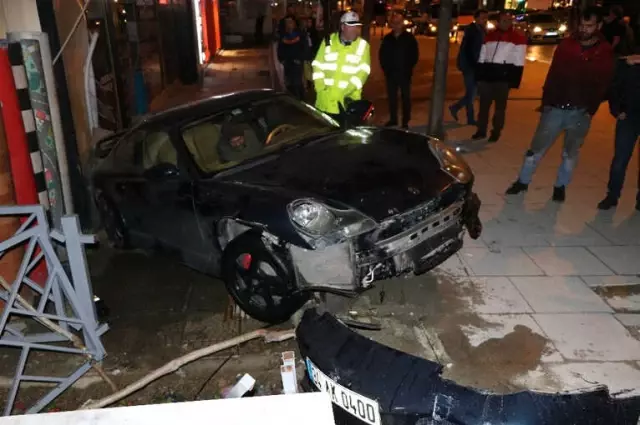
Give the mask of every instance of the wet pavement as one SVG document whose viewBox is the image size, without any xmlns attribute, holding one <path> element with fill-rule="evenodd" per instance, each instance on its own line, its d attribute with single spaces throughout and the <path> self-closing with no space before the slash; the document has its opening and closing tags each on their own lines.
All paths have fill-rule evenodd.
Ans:
<svg viewBox="0 0 640 425">
<path fill-rule="evenodd" d="M 446 365 L 444 376 L 459 383 L 497 392 L 510 392 L 525 388 L 549 392 L 583 389 L 605 384 L 618 396 L 640 395 L 640 253 L 640 214 L 634 208 L 639 157 L 632 160 L 620 205 L 615 211 L 600 211 L 595 207 L 605 193 L 612 147 L 614 121 L 603 106 L 595 117 L 564 205 L 551 202 L 552 188 L 561 154 L 561 142 L 554 146 L 543 160 L 526 196 L 505 197 L 504 191 L 514 179 L 537 122 L 536 101 L 511 101 L 508 108 L 506 128 L 500 141 L 492 145 L 468 140 L 475 129 L 448 123 L 447 142 L 461 147 L 476 176 L 475 187 L 483 203 L 480 214 L 485 229 L 479 241 L 467 239 L 464 248 L 431 274 L 384 284 L 385 301 L 381 304 L 377 293 L 366 294 L 349 309 L 361 314 L 372 313 L 384 323 L 383 331 L 366 333 L 378 341 Z"/>
</svg>

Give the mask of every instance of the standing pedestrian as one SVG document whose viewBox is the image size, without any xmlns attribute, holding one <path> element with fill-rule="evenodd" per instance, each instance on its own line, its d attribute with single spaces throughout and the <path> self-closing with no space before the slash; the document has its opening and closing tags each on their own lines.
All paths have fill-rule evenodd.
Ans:
<svg viewBox="0 0 640 425">
<path fill-rule="evenodd" d="M 284 70 L 285 84 L 288 91 L 300 100 L 304 99 L 303 72 L 304 62 L 307 58 L 307 53 L 308 49 L 306 40 L 299 31 L 293 18 L 290 16 L 285 18 L 285 32 L 280 38 L 278 46 L 278 60 L 282 63 Z"/>
<path fill-rule="evenodd" d="M 462 72 L 465 88 L 465 94 L 460 100 L 449 107 L 450 112 L 456 122 L 459 120 L 458 113 L 463 107 L 466 109 L 467 117 L 467 124 L 473 126 L 477 125 L 474 110 L 474 102 L 476 94 L 477 85 L 476 80 L 476 70 L 485 36 L 488 19 L 488 11 L 481 9 L 474 12 L 474 22 L 469 25 L 465 28 L 464 34 L 457 60 L 458 69 Z"/>
<path fill-rule="evenodd" d="M 306 37 L 307 47 L 307 57 L 304 63 L 304 79 L 306 82 L 306 86 L 307 90 L 311 90 L 313 85 L 311 61 L 315 58 L 320 44 L 320 36 L 316 28 L 315 19 L 311 18 L 307 18 L 304 33 Z"/>
<path fill-rule="evenodd" d="M 414 35 L 406 31 L 404 27 L 404 17 L 400 14 L 393 14 L 390 24 L 392 31 L 383 38 L 379 52 L 380 64 L 386 79 L 390 119 L 386 125 L 395 127 L 398 123 L 398 90 L 400 90 L 402 101 L 402 127 L 407 129 L 411 116 L 411 82 L 413 70 L 419 59 L 419 50 L 417 41 Z"/>
<path fill-rule="evenodd" d="M 504 125 L 508 98 L 510 89 L 518 88 L 521 83 L 526 53 L 527 38 L 513 27 L 513 15 L 507 12 L 500 12 L 497 27 L 486 35 L 481 50 L 476 72 L 480 100 L 477 131 L 472 137 L 474 140 L 486 138 L 491 105 L 495 103 L 495 108 L 492 123 L 492 130 L 488 141 L 492 143 L 499 140 Z"/>
<path fill-rule="evenodd" d="M 627 25 L 623 22 L 624 12 L 621 6 L 618 5 L 610 6 L 608 15 L 604 17 L 604 20 L 601 32 L 612 47 L 617 55 L 623 55 L 629 53 L 626 52 L 628 40 L 627 39 Z"/>
<path fill-rule="evenodd" d="M 608 185 L 608 192 L 605 198 L 597 205 L 600 210 L 608 210 L 618 205 L 618 201 L 622 190 L 628 165 L 640 135 L 640 64 L 634 63 L 633 59 L 619 60 L 616 73 L 610 94 L 609 103 L 610 112 L 617 119 L 615 135 L 615 142 L 614 157 L 611 164 Z M 639 169 L 638 182 L 638 190 L 636 198 L 636 210 L 640 211 L 640 171 Z"/>
<path fill-rule="evenodd" d="M 288 18 L 292 19 L 294 21 L 296 29 L 299 29 L 299 24 L 295 9 L 293 6 L 289 6 L 286 8 L 286 12 L 283 18 L 279 21 L 278 26 L 278 37 L 282 37 L 286 32 L 286 22 Z"/>
<path fill-rule="evenodd" d="M 312 76 L 316 92 L 316 108 L 342 122 L 344 116 L 343 111 L 349 100 L 361 100 L 362 90 L 371 72 L 370 63 L 370 44 L 360 36 L 362 25 L 358 13 L 350 11 L 343 14 L 340 20 L 340 32 L 329 35 L 321 44 L 312 65 L 313 71 Z"/>
<path fill-rule="evenodd" d="M 606 97 L 614 70 L 614 56 L 612 47 L 601 34 L 602 19 L 597 8 L 587 8 L 581 15 L 577 33 L 563 40 L 556 49 L 543 89 L 540 121 L 529 148 L 525 154 L 524 161 L 519 174 L 518 180 L 507 189 L 506 194 L 513 195 L 526 191 L 539 162 L 561 133 L 564 133 L 564 144 L 561 164 L 558 171 L 553 193 L 553 201 L 564 202 L 566 187 L 570 182 L 577 162 L 579 151 L 589 130 L 592 117 Z"/>
<path fill-rule="evenodd" d="M 260 46 L 264 41 L 264 26 L 265 16 L 263 12 L 259 12 L 257 18 L 256 16 L 255 29 L 255 36 L 254 36 L 256 44 Z"/>
</svg>

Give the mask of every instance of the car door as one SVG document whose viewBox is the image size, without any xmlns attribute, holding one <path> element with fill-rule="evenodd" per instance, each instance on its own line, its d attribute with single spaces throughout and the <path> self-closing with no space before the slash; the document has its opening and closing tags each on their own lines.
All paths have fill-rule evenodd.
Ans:
<svg viewBox="0 0 640 425">
<path fill-rule="evenodd" d="M 109 198 L 114 204 L 124 221 L 131 238 L 132 245 L 136 247 L 145 245 L 144 235 L 141 225 L 140 218 L 145 206 L 140 201 L 137 188 L 141 178 L 136 157 L 140 154 L 143 141 L 147 130 L 138 129 L 125 136 L 118 143 L 108 159 L 109 163 L 110 177 L 104 186 Z"/>
<path fill-rule="evenodd" d="M 172 133 L 167 128 L 160 128 L 148 132 L 142 143 L 142 153 L 138 165 L 142 179 L 139 189 L 140 202 L 145 205 L 141 226 L 157 247 L 176 256 L 184 263 L 200 270 L 208 257 L 205 246 L 206 235 L 195 216 L 192 179 L 179 159 Z"/>
</svg>

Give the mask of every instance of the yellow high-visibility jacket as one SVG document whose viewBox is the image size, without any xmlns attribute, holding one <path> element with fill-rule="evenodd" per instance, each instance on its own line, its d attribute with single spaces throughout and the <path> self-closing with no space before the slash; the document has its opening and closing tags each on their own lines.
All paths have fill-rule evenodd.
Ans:
<svg viewBox="0 0 640 425">
<path fill-rule="evenodd" d="M 315 59 L 312 63 L 313 72 L 312 77 L 317 95 L 316 102 L 316 107 L 325 113 L 336 114 L 340 112 L 339 104 L 344 105 L 344 98 L 350 98 L 357 101 L 361 99 L 362 89 L 370 73 L 370 47 L 366 40 L 359 37 L 348 46 L 341 43 L 337 32 L 330 36 L 328 46 L 325 39 L 321 44 Z"/>
</svg>

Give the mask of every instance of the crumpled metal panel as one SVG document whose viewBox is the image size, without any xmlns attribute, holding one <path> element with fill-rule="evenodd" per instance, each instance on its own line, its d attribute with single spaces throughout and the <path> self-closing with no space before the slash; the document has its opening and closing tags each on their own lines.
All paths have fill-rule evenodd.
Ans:
<svg viewBox="0 0 640 425">
<path fill-rule="evenodd" d="M 309 359 L 328 376 L 343 386 L 367 397 L 377 400 L 380 406 L 382 425 L 426 425 L 435 424 L 484 425 L 637 425 L 640 413 L 640 397 L 620 399 L 612 398 L 605 386 L 592 391 L 557 394 L 550 394 L 527 391 L 504 395 L 493 394 L 462 386 L 442 378 L 442 366 L 434 362 L 408 354 L 380 344 L 352 331 L 328 313 L 320 314 L 315 310 L 307 310 L 297 329 L 297 339 L 302 356 Z M 362 424 L 359 420 L 334 405 L 337 422 L 347 424 Z"/>
</svg>

